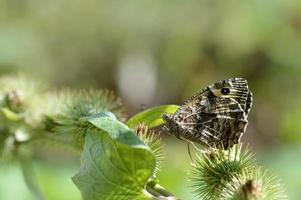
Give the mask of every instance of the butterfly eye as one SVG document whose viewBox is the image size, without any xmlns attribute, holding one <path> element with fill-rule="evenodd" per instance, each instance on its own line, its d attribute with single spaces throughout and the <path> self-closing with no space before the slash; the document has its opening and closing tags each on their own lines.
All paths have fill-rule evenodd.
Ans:
<svg viewBox="0 0 301 200">
<path fill-rule="evenodd" d="M 222 94 L 225 95 L 226 95 L 230 93 L 230 89 L 228 88 L 222 88 L 221 91 Z"/>
</svg>

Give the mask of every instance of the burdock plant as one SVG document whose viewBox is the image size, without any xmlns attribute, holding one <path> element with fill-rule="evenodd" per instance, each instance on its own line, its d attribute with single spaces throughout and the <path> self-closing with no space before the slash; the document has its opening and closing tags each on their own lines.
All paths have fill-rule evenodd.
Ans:
<svg viewBox="0 0 301 200">
<path fill-rule="evenodd" d="M 164 200 L 179 199 L 166 189 L 160 185 L 156 175 L 164 158 L 163 145 L 159 135 L 154 128 L 164 124 L 162 117 L 163 113 L 172 114 L 178 109 L 178 105 L 168 105 L 155 107 L 139 113 L 129 119 L 126 118 L 125 111 L 120 99 L 115 96 L 113 92 L 105 90 L 82 90 L 76 91 L 69 89 L 58 91 L 50 91 L 29 79 L 22 77 L 1 77 L 0 82 L 0 150 L 1 162 L 10 164 L 19 162 L 26 182 L 35 199 L 47 199 L 41 192 L 36 182 L 32 168 L 32 154 L 37 144 L 47 141 L 55 148 L 63 146 L 71 147 L 80 153 L 81 165 L 78 172 L 71 178 L 80 191 L 84 200 Z M 197 151 L 196 155 L 192 162 L 188 178 L 191 182 L 191 189 L 199 199 L 203 199 L 264 200 L 285 199 L 282 187 L 277 179 L 266 170 L 261 168 L 254 160 L 253 154 L 240 143 L 227 150 L 210 148 Z"/>
</svg>

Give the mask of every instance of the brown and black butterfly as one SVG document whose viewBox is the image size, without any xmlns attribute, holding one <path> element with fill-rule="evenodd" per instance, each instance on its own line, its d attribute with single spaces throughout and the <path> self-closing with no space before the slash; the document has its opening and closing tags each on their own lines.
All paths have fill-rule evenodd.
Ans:
<svg viewBox="0 0 301 200">
<path fill-rule="evenodd" d="M 178 138 L 205 145 L 206 146 L 220 148 L 228 148 L 238 143 L 242 135 L 245 131 L 248 122 L 247 118 L 252 104 L 252 94 L 248 87 L 247 81 L 242 78 L 229 78 L 231 79 L 224 80 L 208 86 L 189 99 L 172 115 L 164 114 L 163 118 L 166 122 L 165 128 L 172 134 Z"/>
</svg>

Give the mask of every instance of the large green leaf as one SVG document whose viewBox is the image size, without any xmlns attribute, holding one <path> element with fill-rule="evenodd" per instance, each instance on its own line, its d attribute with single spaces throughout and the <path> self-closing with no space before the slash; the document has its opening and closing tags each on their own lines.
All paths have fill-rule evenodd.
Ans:
<svg viewBox="0 0 301 200">
<path fill-rule="evenodd" d="M 84 149 L 81 158 L 82 164 L 78 173 L 73 178 L 74 182 L 80 190 L 84 199 L 85 200 L 143 200 L 150 199 L 144 189 L 146 183 L 153 174 L 155 166 L 155 160 L 154 156 L 150 150 L 136 135 L 132 130 L 111 115 L 102 113 L 88 118 L 86 120 L 101 130 L 89 130 L 86 135 Z"/>
<path fill-rule="evenodd" d="M 139 113 L 134 116 L 128 120 L 127 125 L 130 127 L 134 127 L 142 123 L 150 128 L 152 128 L 161 125 L 165 123 L 162 117 L 164 113 L 168 114 L 172 114 L 180 107 L 177 105 L 166 105 L 162 106 L 154 107 Z"/>
</svg>

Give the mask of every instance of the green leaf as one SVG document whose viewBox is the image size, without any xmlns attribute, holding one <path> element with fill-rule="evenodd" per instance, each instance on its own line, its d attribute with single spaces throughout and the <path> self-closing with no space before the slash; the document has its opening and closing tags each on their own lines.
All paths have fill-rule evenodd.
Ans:
<svg viewBox="0 0 301 200">
<path fill-rule="evenodd" d="M 1 108 L 0 110 L 4 116 L 8 119 L 12 121 L 19 121 L 23 118 L 21 116 L 7 108 L 3 107 L 5 108 Z"/>
<path fill-rule="evenodd" d="M 124 124 L 116 119 L 116 118 L 112 113 L 108 112 L 103 112 L 92 116 L 85 118 L 88 122 L 92 124 L 96 127 L 108 133 L 112 139 L 116 140 L 116 141 L 133 147 L 146 148 L 148 149 L 148 146 L 147 146 L 139 139 L 134 131 Z"/>
<path fill-rule="evenodd" d="M 103 113 L 86 118 L 86 120 L 101 130 L 91 129 L 86 132 L 84 149 L 81 156 L 82 164 L 78 173 L 73 178 L 74 182 L 80 190 L 84 199 L 85 200 L 143 200 L 152 199 L 152 197 L 144 190 L 146 182 L 152 177 L 155 166 L 155 157 L 148 147 L 139 139 L 133 131 L 110 114 L 110 115 Z"/>
<path fill-rule="evenodd" d="M 165 123 L 162 117 L 164 113 L 168 114 L 172 114 L 176 112 L 179 107 L 178 105 L 166 105 L 162 106 L 154 107 L 139 113 L 134 116 L 128 120 L 127 125 L 130 127 L 134 127 L 142 123 L 150 128 L 152 128 L 161 125 Z"/>
</svg>

